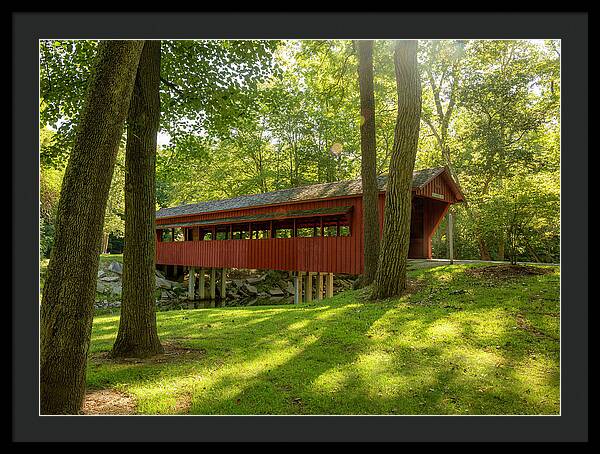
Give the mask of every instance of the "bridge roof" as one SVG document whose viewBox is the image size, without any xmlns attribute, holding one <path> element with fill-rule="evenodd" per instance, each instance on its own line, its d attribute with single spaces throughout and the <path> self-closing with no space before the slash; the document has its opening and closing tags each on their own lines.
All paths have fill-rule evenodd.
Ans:
<svg viewBox="0 0 600 454">
<path fill-rule="evenodd" d="M 167 218 L 179 216 L 200 214 L 221 211 L 228 211 L 268 205 L 280 204 L 358 195 L 362 194 L 362 181 L 359 179 L 309 185 L 252 195 L 245 195 L 227 199 L 188 204 L 169 208 L 161 208 L 156 214 L 156 218 Z M 412 189 L 416 190 L 424 186 L 434 178 L 447 171 L 446 167 L 436 167 L 413 172 Z M 387 186 L 387 175 L 380 175 L 378 179 L 378 186 L 380 191 L 385 191 Z"/>
</svg>

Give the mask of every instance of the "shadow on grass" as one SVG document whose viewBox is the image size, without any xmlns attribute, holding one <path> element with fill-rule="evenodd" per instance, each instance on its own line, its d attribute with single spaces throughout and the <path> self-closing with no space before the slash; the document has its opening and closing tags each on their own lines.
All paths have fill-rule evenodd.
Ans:
<svg viewBox="0 0 600 454">
<path fill-rule="evenodd" d="M 405 299 L 370 303 L 356 301 L 357 292 L 349 292 L 320 304 L 246 308 L 206 309 L 160 313 L 158 319 L 160 337 L 207 351 L 201 359 L 157 365 L 100 365 L 90 361 L 88 382 L 91 386 L 127 389 L 138 397 L 138 411 L 143 413 L 242 414 L 556 414 L 558 410 L 558 342 L 511 324 L 518 313 L 527 320 L 540 314 L 558 315 L 557 292 L 547 290 L 531 276 L 511 283 L 493 283 L 467 276 L 457 267 L 439 267 L 414 274 L 428 285 Z M 116 317 L 96 321 L 94 328 L 95 350 L 110 348 L 116 329 Z M 542 326 L 533 320 L 537 330 L 553 331 L 555 325 Z M 515 295 L 515 290 L 531 288 Z"/>
</svg>

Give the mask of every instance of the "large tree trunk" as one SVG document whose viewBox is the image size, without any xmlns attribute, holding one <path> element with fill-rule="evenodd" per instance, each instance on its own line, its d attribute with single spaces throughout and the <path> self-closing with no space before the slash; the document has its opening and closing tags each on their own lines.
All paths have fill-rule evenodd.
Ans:
<svg viewBox="0 0 600 454">
<path fill-rule="evenodd" d="M 373 82 L 373 41 L 358 41 L 359 67 L 359 81 L 361 112 L 361 124 L 360 128 L 361 142 L 361 170 L 363 197 L 364 262 L 364 273 L 357 286 L 369 285 L 375 277 L 379 255 L 380 228 L 379 223 L 377 171 L 376 162 L 375 111 L 375 106 Z"/>
<path fill-rule="evenodd" d="M 164 352 L 157 333 L 155 302 L 155 173 L 157 138 L 160 114 L 159 84 L 160 80 L 160 41 L 146 41 L 141 55 L 127 123 L 125 198 L 125 245 L 123 253 L 123 288 L 120 323 L 117 338 L 112 350 L 113 357 L 146 357 Z"/>
<path fill-rule="evenodd" d="M 85 376 L 87 356 L 91 333 L 94 300 L 105 210 L 115 162 L 132 91 L 143 41 L 105 41 L 100 43 L 97 63 L 89 85 L 74 145 L 64 177 L 57 214 L 55 243 L 50 259 L 41 304 L 40 337 L 40 390 L 42 414 L 76 414 L 80 410 L 85 392 Z"/>
<path fill-rule="evenodd" d="M 379 261 L 372 294 L 373 299 L 382 299 L 400 294 L 406 288 L 406 273 L 410 236 L 410 222 L 412 198 L 412 177 L 417 149 L 420 123 L 421 101 L 421 88 L 417 62 L 417 41 L 398 41 L 395 50 L 395 63 L 398 97 L 398 115 L 395 130 L 394 145 L 390 161 L 384 216 L 384 228 Z"/>
</svg>

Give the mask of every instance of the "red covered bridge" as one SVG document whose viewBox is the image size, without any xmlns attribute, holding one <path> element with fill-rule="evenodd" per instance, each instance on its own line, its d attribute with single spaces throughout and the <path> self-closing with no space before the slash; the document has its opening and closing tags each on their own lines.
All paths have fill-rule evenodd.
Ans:
<svg viewBox="0 0 600 454">
<path fill-rule="evenodd" d="M 186 267 L 214 269 L 218 268 L 265 269 L 305 273 L 340 273 L 356 275 L 363 273 L 362 183 L 360 179 L 319 184 L 227 199 L 160 209 L 156 215 L 157 240 L 156 265 L 173 265 Z M 413 193 L 409 258 L 431 258 L 431 237 L 452 203 L 462 202 L 464 198 L 445 167 L 414 171 L 412 187 Z M 380 224 L 382 228 L 387 176 L 379 176 L 378 181 L 380 193 L 379 200 Z"/>
</svg>

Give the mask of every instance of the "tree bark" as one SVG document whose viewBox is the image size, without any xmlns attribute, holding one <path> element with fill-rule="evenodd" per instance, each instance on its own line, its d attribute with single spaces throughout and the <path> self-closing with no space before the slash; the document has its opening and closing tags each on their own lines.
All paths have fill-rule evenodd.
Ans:
<svg viewBox="0 0 600 454">
<path fill-rule="evenodd" d="M 155 174 L 157 139 L 160 115 L 159 85 L 160 81 L 160 41 L 146 41 L 142 51 L 127 121 L 126 167 L 125 188 L 125 245 L 123 253 L 123 288 L 120 323 L 117 337 L 111 354 L 116 357 L 147 357 L 164 352 L 157 331 L 155 304 Z"/>
<path fill-rule="evenodd" d="M 505 259 L 505 239 L 504 232 L 499 233 L 498 242 L 498 256 L 497 260 L 502 261 L 506 260 Z"/>
<path fill-rule="evenodd" d="M 384 228 L 380 255 L 372 292 L 371 299 L 381 299 L 399 295 L 406 287 L 406 273 L 410 236 L 410 222 L 412 199 L 412 177 L 417 149 L 420 123 L 421 101 L 421 88 L 417 60 L 417 41 L 398 41 L 395 48 L 395 64 L 398 98 L 398 112 L 393 150 L 390 161 L 384 216 Z"/>
<path fill-rule="evenodd" d="M 375 120 L 375 105 L 373 81 L 373 41 L 358 41 L 359 67 L 359 82 L 361 113 L 360 135 L 361 139 L 361 171 L 363 198 L 364 274 L 358 282 L 359 287 L 371 284 L 376 274 L 379 255 L 380 230 L 379 221 L 378 198 L 379 193 L 377 179 Z"/>
<path fill-rule="evenodd" d="M 91 78 L 76 137 L 63 181 L 57 215 L 55 244 L 50 259 L 41 303 L 40 336 L 40 404 L 42 414 L 76 414 L 80 410 L 85 392 L 85 376 L 87 356 L 91 333 L 97 274 L 106 205 L 115 162 L 134 83 L 136 71 L 143 41 L 104 41 L 100 43 L 94 74 Z"/>
</svg>

